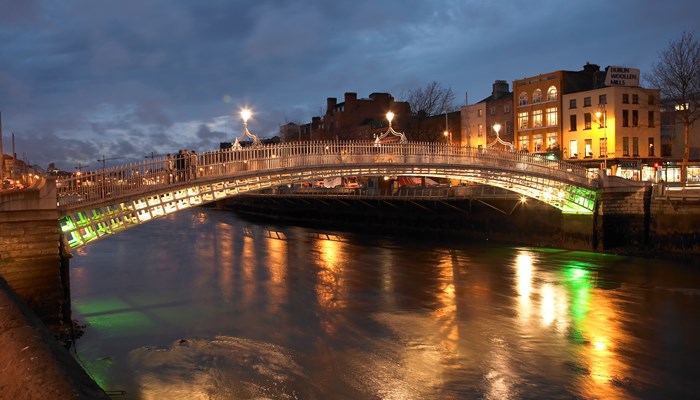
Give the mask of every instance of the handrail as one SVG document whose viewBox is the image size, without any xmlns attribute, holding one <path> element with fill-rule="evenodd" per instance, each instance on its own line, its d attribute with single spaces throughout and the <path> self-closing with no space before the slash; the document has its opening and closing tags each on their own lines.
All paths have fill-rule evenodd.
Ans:
<svg viewBox="0 0 700 400">
<path fill-rule="evenodd" d="M 595 181 L 583 167 L 559 160 L 549 160 L 541 155 L 500 150 L 458 146 L 435 142 L 379 143 L 372 141 L 309 141 L 263 145 L 238 149 L 225 149 L 206 152 L 184 160 L 182 169 L 172 168 L 166 156 L 57 178 L 57 194 L 59 206 L 67 206 L 86 201 L 121 197 L 149 190 L 182 184 L 195 179 L 231 176 L 236 173 L 247 174 L 258 172 L 340 165 L 345 166 L 387 164 L 435 165 L 460 167 L 469 166 L 510 171 L 527 175 L 538 175 L 587 187 L 595 187 Z"/>
</svg>

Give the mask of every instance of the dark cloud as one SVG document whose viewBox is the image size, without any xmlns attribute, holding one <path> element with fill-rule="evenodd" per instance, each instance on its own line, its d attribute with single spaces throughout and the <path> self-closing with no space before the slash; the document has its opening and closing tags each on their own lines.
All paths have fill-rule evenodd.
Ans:
<svg viewBox="0 0 700 400">
<path fill-rule="evenodd" d="M 238 110 L 249 106 L 255 111 L 248 128 L 264 138 L 277 134 L 279 125 L 292 121 L 305 122 L 324 111 L 326 97 L 342 98 L 344 92 L 355 92 L 363 98 L 373 92 L 389 92 L 400 98 L 401 94 L 435 80 L 454 90 L 460 100 L 475 102 L 489 95 L 494 79 L 511 80 L 559 69 L 578 70 L 586 61 L 605 65 L 628 65 L 648 70 L 660 51 L 683 31 L 695 28 L 700 6 L 696 2 L 662 3 L 646 0 L 594 1 L 566 4 L 553 0 L 491 2 L 482 0 L 440 1 L 407 0 L 338 2 L 315 0 L 262 0 L 254 2 L 215 0 L 197 2 L 170 0 L 101 2 L 92 0 L 0 0 L 0 106 L 7 150 L 9 131 L 17 134 L 17 147 L 40 166 L 53 162 L 68 170 L 79 163 L 92 164 L 103 155 L 134 160 L 187 147 L 207 151 L 243 132 Z"/>
</svg>

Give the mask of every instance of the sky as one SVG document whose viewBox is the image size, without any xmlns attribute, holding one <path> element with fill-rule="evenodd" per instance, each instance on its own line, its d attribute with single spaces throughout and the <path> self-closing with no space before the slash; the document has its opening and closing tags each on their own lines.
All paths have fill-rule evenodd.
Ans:
<svg viewBox="0 0 700 400">
<path fill-rule="evenodd" d="M 340 0 L 0 0 L 0 105 L 4 153 L 11 154 L 13 133 L 17 157 L 45 169 L 49 162 L 68 172 L 84 166 L 90 169 L 136 161 L 185 148 L 201 152 L 218 149 L 221 142 L 230 142 L 242 133 L 241 108 L 251 108 L 253 115 L 247 124 L 250 131 L 263 139 L 278 135 L 280 125 L 290 122 L 307 123 L 324 113 L 328 96 L 342 101 L 346 91 L 365 99 L 373 92 L 387 92 L 404 101 L 407 93 L 435 81 L 454 92 L 457 105 L 472 104 L 490 96 L 494 80 L 511 81 L 558 70 L 578 71 L 587 63 L 632 67 L 648 73 L 672 40 L 677 40 L 685 31 L 698 35 L 700 4 L 697 0 L 529 0 Z"/>
</svg>

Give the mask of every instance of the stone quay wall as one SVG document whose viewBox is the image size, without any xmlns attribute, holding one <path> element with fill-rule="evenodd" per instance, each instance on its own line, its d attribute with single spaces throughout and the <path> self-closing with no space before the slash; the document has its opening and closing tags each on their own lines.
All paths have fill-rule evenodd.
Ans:
<svg viewBox="0 0 700 400">
<path fill-rule="evenodd" d="M 61 324 L 66 319 L 64 315 L 64 303 L 67 298 L 68 288 L 64 285 L 61 270 L 61 261 L 59 252 L 60 232 L 58 221 L 59 214 L 56 205 L 55 181 L 40 180 L 36 186 L 28 189 L 4 191 L 0 192 L 0 275 L 12 290 L 30 306 L 44 322 L 50 325 Z"/>
</svg>

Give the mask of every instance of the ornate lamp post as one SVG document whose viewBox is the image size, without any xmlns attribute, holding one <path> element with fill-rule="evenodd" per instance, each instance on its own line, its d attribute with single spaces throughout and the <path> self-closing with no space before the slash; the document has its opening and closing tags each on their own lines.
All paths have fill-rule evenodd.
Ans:
<svg viewBox="0 0 700 400">
<path fill-rule="evenodd" d="M 254 140 L 252 144 L 254 146 L 262 145 L 256 135 L 250 133 L 247 127 L 247 120 L 251 118 L 252 112 L 248 109 L 243 109 L 240 113 L 241 117 L 243 120 L 243 134 L 240 136 L 235 138 L 232 148 L 235 150 L 239 150 L 242 149 L 242 145 L 240 143 L 239 138 L 242 139 L 246 136 Z"/>
<path fill-rule="evenodd" d="M 399 143 L 406 143 L 407 139 L 403 133 L 397 132 L 393 129 L 392 125 L 392 121 L 395 115 L 393 112 L 389 111 L 386 115 L 387 121 L 388 119 L 389 125 L 388 130 L 384 133 L 375 137 L 375 146 L 379 145 L 381 140 L 388 136 L 389 134 L 393 134 L 395 136 L 399 137 Z"/>
</svg>

